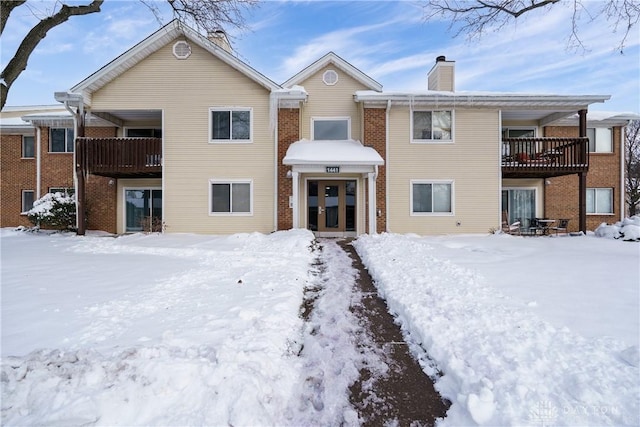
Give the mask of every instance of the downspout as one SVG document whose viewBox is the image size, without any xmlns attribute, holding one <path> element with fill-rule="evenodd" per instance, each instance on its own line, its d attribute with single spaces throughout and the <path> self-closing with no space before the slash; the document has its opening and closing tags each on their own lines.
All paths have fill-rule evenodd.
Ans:
<svg viewBox="0 0 640 427">
<path fill-rule="evenodd" d="M 278 231 L 278 209 L 279 187 L 278 170 L 279 166 L 278 161 L 279 151 L 278 131 L 279 117 L 279 107 L 276 99 L 275 94 L 271 91 L 270 107 L 271 109 L 275 108 L 275 123 L 273 124 L 274 130 L 274 188 L 273 231 Z M 272 111 L 270 114 L 274 114 Z"/>
<path fill-rule="evenodd" d="M 384 161 L 385 171 L 385 229 L 386 232 L 391 232 L 389 225 L 389 196 L 389 181 L 390 177 L 389 168 L 389 157 L 390 135 L 389 125 L 390 123 L 390 115 L 391 101 L 389 98 L 387 102 L 385 131 L 385 157 Z M 376 165 L 376 179 L 378 172 L 378 168 Z"/>
<path fill-rule="evenodd" d="M 625 177 L 626 171 L 626 166 L 625 162 L 626 158 L 626 146 L 625 142 L 626 138 L 626 125 L 620 127 L 620 153 L 620 198 L 621 202 L 620 207 L 620 216 L 619 220 L 622 221 L 626 216 L 626 181 Z"/>
<path fill-rule="evenodd" d="M 37 125 L 36 130 L 36 139 L 37 143 L 36 150 L 36 200 L 41 198 L 41 151 L 41 127 Z"/>
<path fill-rule="evenodd" d="M 73 160 L 73 172 L 74 192 L 76 196 L 76 229 L 79 230 L 79 210 L 77 201 L 79 196 L 78 189 L 77 168 L 77 164 L 76 157 L 77 151 L 74 143 Z M 71 114 L 73 118 L 74 128 L 74 137 L 77 137 L 76 133 L 78 128 L 76 113 L 73 109 L 69 106 L 68 101 L 64 101 L 63 105 L 67 111 Z"/>
</svg>

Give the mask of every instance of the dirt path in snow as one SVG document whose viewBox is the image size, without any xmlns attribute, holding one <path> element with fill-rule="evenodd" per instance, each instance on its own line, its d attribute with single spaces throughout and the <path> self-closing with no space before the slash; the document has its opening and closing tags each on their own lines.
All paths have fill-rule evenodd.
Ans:
<svg viewBox="0 0 640 427">
<path fill-rule="evenodd" d="M 371 339 L 363 348 L 363 351 L 374 351 L 382 353 L 389 370 L 382 376 L 365 368 L 361 371 L 359 380 L 351 386 L 351 402 L 366 426 L 396 425 L 401 426 L 423 426 L 434 425 L 436 419 L 444 417 L 449 406 L 435 390 L 432 381 L 422 370 L 418 363 L 412 356 L 399 328 L 388 311 L 385 301 L 379 297 L 372 279 L 353 246 L 347 240 L 339 240 L 338 245 L 351 257 L 353 266 L 359 273 L 354 288 L 364 295 L 359 305 L 350 307 Z M 372 342 L 376 349 L 367 348 Z"/>
</svg>

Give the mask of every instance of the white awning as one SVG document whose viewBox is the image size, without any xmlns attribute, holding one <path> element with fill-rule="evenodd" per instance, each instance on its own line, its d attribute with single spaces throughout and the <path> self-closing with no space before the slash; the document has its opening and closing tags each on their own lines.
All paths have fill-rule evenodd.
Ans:
<svg viewBox="0 0 640 427">
<path fill-rule="evenodd" d="M 384 161 L 375 149 L 364 146 L 361 142 L 354 140 L 340 140 L 312 141 L 303 139 L 290 145 L 283 160 L 283 165 L 325 165 L 348 166 L 374 166 L 383 165 Z"/>
</svg>

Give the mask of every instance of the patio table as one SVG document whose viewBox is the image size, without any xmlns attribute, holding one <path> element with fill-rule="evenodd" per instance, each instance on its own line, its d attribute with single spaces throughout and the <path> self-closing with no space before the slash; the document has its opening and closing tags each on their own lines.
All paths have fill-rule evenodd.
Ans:
<svg viewBox="0 0 640 427">
<path fill-rule="evenodd" d="M 549 235 L 549 233 L 550 227 L 557 221 L 554 219 L 539 219 L 538 222 L 541 229 L 542 235 Z"/>
</svg>

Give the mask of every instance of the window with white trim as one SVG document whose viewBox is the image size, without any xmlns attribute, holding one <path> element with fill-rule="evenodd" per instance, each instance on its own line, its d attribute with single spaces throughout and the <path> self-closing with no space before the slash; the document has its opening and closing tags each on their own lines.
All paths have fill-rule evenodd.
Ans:
<svg viewBox="0 0 640 427">
<path fill-rule="evenodd" d="M 326 118 L 319 118 L 315 117 L 311 119 L 312 121 L 312 140 L 345 140 L 350 139 L 350 117 Z"/>
<path fill-rule="evenodd" d="M 452 204 L 453 196 L 453 181 L 414 181 L 411 181 L 411 211 L 412 215 L 430 214 L 448 214 L 453 213 L 453 208 Z"/>
<path fill-rule="evenodd" d="M 22 208 L 21 212 L 24 213 L 28 212 L 33 206 L 33 204 L 35 200 L 35 192 L 32 190 L 22 190 L 21 203 L 21 208 Z"/>
<path fill-rule="evenodd" d="M 416 142 L 443 141 L 452 141 L 453 111 L 412 111 L 412 140 Z"/>
<path fill-rule="evenodd" d="M 51 128 L 50 131 L 49 148 L 49 152 L 54 153 L 72 153 L 74 150 L 74 128 Z"/>
<path fill-rule="evenodd" d="M 26 135 L 22 137 L 22 152 L 21 157 L 24 158 L 34 158 L 35 156 L 35 140 L 34 136 L 30 136 Z"/>
<path fill-rule="evenodd" d="M 252 215 L 252 181 L 231 180 L 209 180 L 210 190 L 210 215 L 227 215 L 231 214 Z"/>
<path fill-rule="evenodd" d="M 587 214 L 613 214 L 613 188 L 587 188 L 586 199 L 586 204 Z"/>
<path fill-rule="evenodd" d="M 210 142 L 251 142 L 252 138 L 252 109 L 248 108 L 210 108 L 209 112 L 210 132 Z"/>
<path fill-rule="evenodd" d="M 589 152 L 596 153 L 613 153 L 613 145 L 612 128 L 587 128 L 587 136 L 589 139 Z"/>
</svg>

